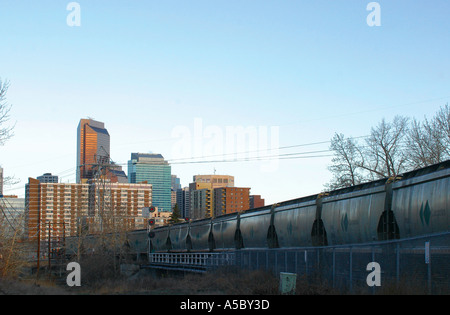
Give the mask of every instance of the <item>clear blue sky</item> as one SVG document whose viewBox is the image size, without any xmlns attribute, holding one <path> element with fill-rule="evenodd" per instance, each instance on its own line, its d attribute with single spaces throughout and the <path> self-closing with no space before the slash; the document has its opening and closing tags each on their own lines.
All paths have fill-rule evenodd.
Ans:
<svg viewBox="0 0 450 315">
<path fill-rule="evenodd" d="M 0 0 L 0 77 L 12 82 L 7 97 L 12 106 L 11 118 L 16 124 L 14 137 L 0 149 L 0 163 L 7 175 L 15 175 L 21 183 L 4 191 L 22 196 L 27 179 L 48 172 L 59 175 L 64 182 L 75 182 L 76 130 L 79 120 L 88 116 L 104 122 L 111 136 L 111 156 L 116 162 L 126 164 L 132 152 L 158 152 L 171 161 L 179 158 L 180 138 L 173 137 L 176 130 L 190 131 L 184 136 L 192 156 L 209 155 L 219 152 L 212 144 L 223 144 L 223 154 L 243 150 L 238 146 L 226 146 L 226 138 L 208 138 L 208 131 L 226 134 L 226 127 L 256 127 L 260 141 L 255 145 L 244 145 L 243 151 L 261 150 L 261 143 L 270 143 L 271 127 L 277 126 L 279 133 L 276 143 L 280 147 L 328 141 L 336 131 L 349 136 L 364 136 L 383 118 L 389 120 L 398 114 L 419 118 L 430 117 L 450 99 L 450 4 L 449 0 L 379 1 L 381 9 L 381 26 L 369 27 L 366 22 L 368 0 L 290 0 L 274 1 L 270 0 L 108 1 L 91 0 L 77 1 L 81 8 L 81 27 L 69 27 L 66 23 L 68 1 Z M 265 161 L 192 164 L 173 164 L 172 173 L 180 177 L 183 186 L 187 186 L 194 175 L 212 173 L 234 175 L 237 186 L 250 187 L 253 194 L 260 194 L 270 203 L 296 198 L 320 192 L 331 176 L 327 169 L 331 157 L 280 160 L 275 164 Z M 261 156 L 328 150 L 328 143 L 314 145 L 257 153 Z M 203 134 L 195 139 L 200 120 Z M 211 157 L 204 160 L 220 159 L 224 157 Z"/>
</svg>

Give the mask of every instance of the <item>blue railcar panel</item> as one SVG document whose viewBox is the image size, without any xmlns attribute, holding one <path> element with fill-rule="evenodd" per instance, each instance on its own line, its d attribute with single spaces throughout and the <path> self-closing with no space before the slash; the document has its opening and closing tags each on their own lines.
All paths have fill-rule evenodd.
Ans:
<svg viewBox="0 0 450 315">
<path fill-rule="evenodd" d="M 169 235 L 169 227 L 162 227 L 154 230 L 155 234 L 155 237 L 151 239 L 152 244 L 153 246 L 153 250 L 157 252 L 160 251 L 167 251 L 167 239 Z"/>
<path fill-rule="evenodd" d="M 328 245 L 350 244 L 355 243 L 378 241 L 377 228 L 379 220 L 384 210 L 385 200 L 386 195 L 384 186 L 381 186 L 373 188 L 365 189 L 360 191 L 352 192 L 323 198 L 322 211 L 321 219 L 322 218 L 327 235 Z"/>
<path fill-rule="evenodd" d="M 200 251 L 206 251 L 210 249 L 208 240 L 211 227 L 210 219 L 205 220 L 195 221 L 191 223 L 190 228 L 189 234 L 191 238 L 192 246 L 193 251 L 197 250 Z"/>
<path fill-rule="evenodd" d="M 171 227 L 169 234 L 172 246 L 172 250 L 174 250 L 181 251 L 186 250 L 186 244 L 187 236 L 189 231 L 189 227 L 188 224 L 178 224 L 180 225 L 175 225 Z"/>
<path fill-rule="evenodd" d="M 270 209 L 264 209 L 264 210 L 241 214 L 240 219 L 240 229 L 242 236 L 245 249 L 246 248 L 256 248 L 267 247 L 267 235 L 270 224 L 271 216 Z"/>
<path fill-rule="evenodd" d="M 235 245 L 234 238 L 236 232 L 237 224 L 237 214 L 232 214 L 234 215 L 229 215 L 216 218 L 213 222 L 213 233 L 215 242 L 215 246 L 217 250 L 226 250 L 235 249 Z"/>
<path fill-rule="evenodd" d="M 148 251 L 148 234 L 147 230 L 135 230 L 137 231 L 132 231 L 128 233 L 127 238 L 128 236 L 128 243 L 132 252 L 137 254 L 138 253 L 144 253 Z"/>
<path fill-rule="evenodd" d="M 399 182 L 393 184 L 393 197 L 392 208 L 396 217 L 400 232 L 401 238 L 450 230 L 450 169 L 440 171 Z"/>
<path fill-rule="evenodd" d="M 275 209 L 274 220 L 274 224 L 278 238 L 280 248 L 286 247 L 307 246 L 312 246 L 311 231 L 316 215 L 316 205 L 315 200 L 311 201 L 303 202 L 287 206 L 280 206 Z"/>
</svg>

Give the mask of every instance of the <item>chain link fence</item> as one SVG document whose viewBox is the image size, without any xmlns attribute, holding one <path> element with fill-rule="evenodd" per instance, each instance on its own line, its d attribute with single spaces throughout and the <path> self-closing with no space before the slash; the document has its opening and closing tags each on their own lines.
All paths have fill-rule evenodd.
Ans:
<svg viewBox="0 0 450 315">
<path fill-rule="evenodd" d="M 243 249 L 235 252 L 236 257 L 235 264 L 242 268 L 255 270 L 262 269 L 271 271 L 276 274 L 283 272 L 296 273 L 300 279 L 305 279 L 310 283 L 336 289 L 340 292 L 371 294 L 383 293 L 432 294 L 450 294 L 450 232 L 437 234 L 398 240 L 361 244 L 310 248 L 262 249 Z"/>
</svg>

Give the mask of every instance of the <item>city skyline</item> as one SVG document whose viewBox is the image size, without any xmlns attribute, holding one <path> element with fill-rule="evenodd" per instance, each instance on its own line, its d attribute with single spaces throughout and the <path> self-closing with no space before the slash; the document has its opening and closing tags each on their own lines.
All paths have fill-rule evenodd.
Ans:
<svg viewBox="0 0 450 315">
<path fill-rule="evenodd" d="M 390 122 L 398 114 L 418 119 L 429 118 L 450 100 L 449 21 L 447 17 L 450 7 L 449 1 L 437 0 L 431 5 L 424 1 L 378 1 L 381 7 L 381 26 L 367 25 L 367 1 L 286 1 L 279 3 L 263 0 L 254 3 L 233 1 L 170 1 L 162 3 L 94 2 L 79 1 L 81 8 L 81 27 L 66 25 L 68 1 L 5 1 L 0 6 L 0 35 L 6 44 L 0 51 L 1 79 L 11 81 L 6 100 L 12 105 L 11 121 L 16 123 L 13 137 L 1 148 L 0 163 L 5 177 L 14 176 L 20 183 L 4 189 L 4 194 L 24 197 L 27 178 L 50 172 L 64 182 L 76 182 L 76 128 L 79 118 L 88 118 L 105 122 L 111 137 L 111 157 L 118 165 L 126 166 L 131 152 L 160 153 L 165 157 L 185 188 L 196 174 L 224 174 L 236 176 L 235 187 L 252 187 L 252 194 L 261 195 L 269 204 L 319 193 L 332 176 L 327 168 L 331 163 L 330 140 L 336 132 L 355 137 L 364 137 L 384 118 Z M 248 140 L 240 141 L 237 134 L 244 131 Z"/>
</svg>

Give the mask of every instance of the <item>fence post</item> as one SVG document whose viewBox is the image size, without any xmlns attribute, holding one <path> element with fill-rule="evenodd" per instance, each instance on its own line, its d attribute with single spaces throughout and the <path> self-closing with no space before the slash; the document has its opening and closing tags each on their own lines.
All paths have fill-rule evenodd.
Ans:
<svg viewBox="0 0 450 315">
<path fill-rule="evenodd" d="M 257 251 L 256 254 L 256 270 L 259 270 L 259 251 Z"/>
<path fill-rule="evenodd" d="M 266 271 L 269 269 L 269 260 L 268 255 L 268 251 L 266 248 L 265 252 L 266 256 L 266 269 L 265 267 Z"/>
<path fill-rule="evenodd" d="M 350 293 L 352 293 L 353 286 L 352 279 L 353 281 L 352 276 L 352 247 L 350 247 L 349 254 L 349 272 L 350 288 Z"/>
<path fill-rule="evenodd" d="M 372 262 L 375 262 L 375 249 L 373 245 L 372 248 Z M 375 292 L 375 286 L 372 286 L 372 293 L 374 296 Z"/>
<path fill-rule="evenodd" d="M 426 241 L 425 244 L 425 262 L 427 265 L 427 271 L 428 289 L 428 293 L 430 296 L 432 291 L 431 288 L 431 254 L 430 245 L 430 241 Z"/>
<path fill-rule="evenodd" d="M 335 288 L 336 287 L 335 280 L 336 261 L 335 254 L 335 247 L 333 247 L 332 264 L 333 264 L 332 267 L 332 278 L 333 288 Z"/>
<path fill-rule="evenodd" d="M 288 258 L 287 251 L 285 251 L 285 272 L 288 272 L 288 263 L 287 262 Z"/>
<path fill-rule="evenodd" d="M 275 265 L 274 272 L 275 274 L 278 273 L 278 252 L 276 251 L 274 251 L 275 257 Z"/>
<path fill-rule="evenodd" d="M 396 275 L 397 287 L 398 289 L 400 278 L 400 253 L 399 242 L 397 242 L 396 245 Z"/>
<path fill-rule="evenodd" d="M 308 275 L 308 261 L 307 254 L 307 250 L 305 250 L 305 257 L 304 255 L 305 263 L 305 273 L 307 277 Z"/>
</svg>

